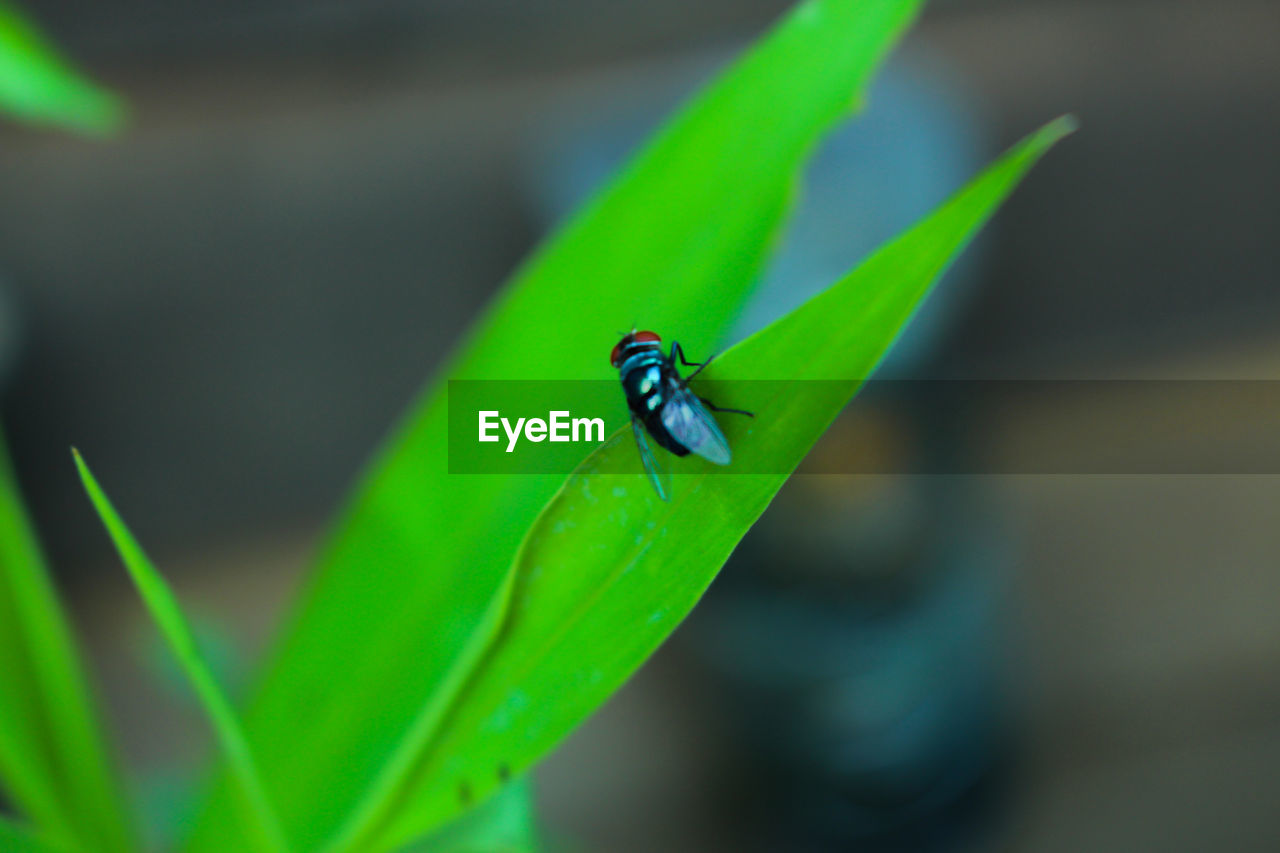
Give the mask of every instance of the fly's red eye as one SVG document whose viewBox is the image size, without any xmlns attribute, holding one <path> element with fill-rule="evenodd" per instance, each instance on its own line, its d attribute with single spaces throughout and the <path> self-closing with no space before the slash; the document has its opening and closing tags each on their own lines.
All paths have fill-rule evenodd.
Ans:
<svg viewBox="0 0 1280 853">
<path fill-rule="evenodd" d="M 627 334 L 614 348 L 611 354 L 611 364 L 615 367 L 620 366 L 626 349 L 634 344 L 656 344 L 661 342 L 660 336 L 651 331 L 638 331 Z"/>
</svg>

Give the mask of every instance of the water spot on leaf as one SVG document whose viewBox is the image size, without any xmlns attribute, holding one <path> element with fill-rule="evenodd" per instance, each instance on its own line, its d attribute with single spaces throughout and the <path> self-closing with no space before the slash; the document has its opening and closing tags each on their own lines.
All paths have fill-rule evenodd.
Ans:
<svg viewBox="0 0 1280 853">
<path fill-rule="evenodd" d="M 489 733 L 505 732 L 510 729 L 517 715 L 530 705 L 528 695 L 522 690 L 513 690 L 502 705 L 493 711 L 484 723 L 483 730 Z"/>
</svg>

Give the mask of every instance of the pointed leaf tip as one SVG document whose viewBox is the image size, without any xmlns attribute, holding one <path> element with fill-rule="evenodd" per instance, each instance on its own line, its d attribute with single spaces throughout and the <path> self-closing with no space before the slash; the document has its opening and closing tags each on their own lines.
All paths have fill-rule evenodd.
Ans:
<svg viewBox="0 0 1280 853">
<path fill-rule="evenodd" d="M 189 624 L 172 590 L 142 549 L 77 450 L 73 446 L 72 453 L 86 491 L 135 586 L 142 600 L 189 681 L 210 723 L 247 806 L 248 833 L 254 846 L 265 853 L 286 853 L 289 844 L 260 775 L 260 770 L 235 710 L 199 651 Z"/>
</svg>

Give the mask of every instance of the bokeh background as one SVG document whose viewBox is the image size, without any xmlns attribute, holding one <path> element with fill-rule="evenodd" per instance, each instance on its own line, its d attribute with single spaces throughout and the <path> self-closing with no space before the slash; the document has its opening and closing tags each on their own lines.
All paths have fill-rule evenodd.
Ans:
<svg viewBox="0 0 1280 853">
<path fill-rule="evenodd" d="M 178 779 L 207 753 L 206 728 L 176 682 L 76 482 L 66 448 L 76 443 L 196 615 L 227 679 L 243 690 L 341 493 L 404 406 L 518 260 L 687 91 L 787 7 L 781 0 L 464 2 L 29 0 L 23 5 L 77 61 L 128 99 L 132 119 L 120 137 L 102 143 L 7 126 L 0 131 L 0 398 L 20 477 L 141 788 L 157 811 L 182 799 Z M 805 477 L 791 485 L 684 629 L 536 774 L 548 832 L 580 849 L 625 852 L 819 849 L 1280 850 L 1280 478 L 1269 475 L 1134 476 L 1119 462 L 1111 475 Z M 883 76 L 865 123 L 832 139 L 815 163 L 795 231 L 739 330 L 756 327 L 929 208 L 995 152 L 1052 116 L 1074 111 L 1085 128 L 1046 159 L 939 293 L 886 367 L 907 378 L 1273 380 L 1280 373 L 1280 7 L 1272 0 L 955 0 L 934 3 Z M 973 468 L 981 453 L 1027 440 L 1066 447 L 1115 431 L 1160 432 L 1158 450 L 1172 460 L 1222 449 L 1273 459 L 1280 417 L 1272 406 L 1183 422 L 1179 397 L 1139 401 L 1088 387 L 1011 406 L 939 405 L 904 386 L 867 396 L 841 421 L 821 453 L 867 452 L 889 470 Z"/>
</svg>

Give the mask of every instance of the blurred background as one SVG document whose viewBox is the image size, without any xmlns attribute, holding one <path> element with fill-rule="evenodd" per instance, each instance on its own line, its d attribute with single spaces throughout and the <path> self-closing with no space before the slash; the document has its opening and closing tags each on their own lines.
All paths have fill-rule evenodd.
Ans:
<svg viewBox="0 0 1280 853">
<path fill-rule="evenodd" d="M 241 686 L 298 583 L 318 533 L 372 448 L 513 266 L 682 96 L 788 6 L 780 0 L 467 2 L 28 0 L 22 5 L 81 66 L 128 98 L 131 124 L 104 143 L 4 126 L 0 135 L 0 397 L 18 472 L 132 763 L 156 803 L 207 747 L 205 725 L 166 674 L 147 621 L 80 491 L 66 449 L 76 443 L 197 616 L 230 679 Z M 799 477 L 788 488 L 684 629 L 536 774 L 549 832 L 586 850 L 1280 850 L 1280 479 L 1276 476 L 1133 476 L 1121 465 L 1110 475 Z M 877 83 L 865 122 L 832 138 L 815 161 L 794 231 L 738 332 L 758 327 L 931 207 L 999 150 L 1058 113 L 1075 112 L 1085 128 L 1044 161 L 934 298 L 885 368 L 894 379 L 1277 379 L 1280 369 L 1280 7 L 1273 0 L 938 0 Z M 1116 394 L 1041 395 L 1015 406 L 939 403 L 902 384 L 860 399 L 818 453 L 868 452 L 885 470 L 974 470 L 974 460 L 1027 440 L 1067 448 L 1110 430 L 1164 422 L 1159 405 Z M 1159 451 L 1174 460 L 1224 448 L 1269 459 L 1280 422 L 1274 408 L 1204 419 L 1161 436 Z"/>
</svg>

